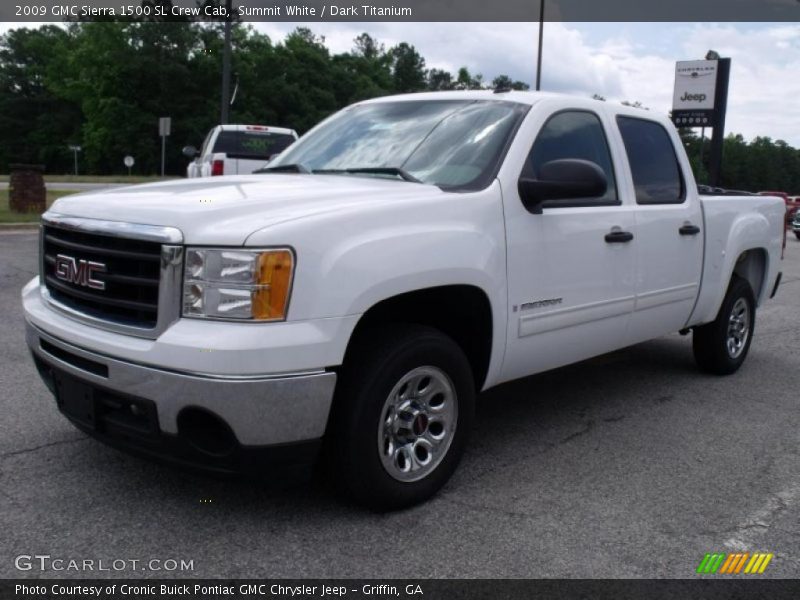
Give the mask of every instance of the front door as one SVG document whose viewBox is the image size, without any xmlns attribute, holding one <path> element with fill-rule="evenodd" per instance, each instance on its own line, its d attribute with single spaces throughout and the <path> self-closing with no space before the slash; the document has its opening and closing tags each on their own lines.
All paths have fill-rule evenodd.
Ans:
<svg viewBox="0 0 800 600">
<path fill-rule="evenodd" d="M 503 188 L 507 235 L 509 312 L 506 355 L 501 379 L 509 380 L 574 362 L 624 346 L 635 299 L 634 275 L 636 254 L 635 207 L 629 202 L 623 202 L 618 190 L 618 179 L 607 138 L 607 129 L 614 126 L 606 117 L 592 111 L 575 109 L 550 114 L 531 141 L 531 149 L 520 175 L 535 178 L 541 164 L 558 159 L 582 159 L 594 162 L 605 172 L 608 184 L 605 196 L 542 204 L 542 214 L 530 214 L 521 203 L 516 186 Z"/>
</svg>

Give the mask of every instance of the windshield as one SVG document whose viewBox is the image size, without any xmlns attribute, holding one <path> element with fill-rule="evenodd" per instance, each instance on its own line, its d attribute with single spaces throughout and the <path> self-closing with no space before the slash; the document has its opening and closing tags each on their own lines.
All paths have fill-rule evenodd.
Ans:
<svg viewBox="0 0 800 600">
<path fill-rule="evenodd" d="M 289 134 L 260 131 L 221 131 L 218 136 L 214 145 L 214 153 L 226 153 L 229 158 L 262 160 L 266 161 L 272 156 L 281 152 L 294 142 L 294 137 Z"/>
<path fill-rule="evenodd" d="M 336 114 L 300 140 L 269 165 L 270 168 L 297 165 L 300 172 L 337 172 L 354 176 L 397 177 L 433 184 L 444 188 L 481 189 L 495 176 L 496 169 L 512 135 L 528 107 L 517 103 L 501 101 L 448 100 L 368 103 L 351 107 Z"/>
</svg>

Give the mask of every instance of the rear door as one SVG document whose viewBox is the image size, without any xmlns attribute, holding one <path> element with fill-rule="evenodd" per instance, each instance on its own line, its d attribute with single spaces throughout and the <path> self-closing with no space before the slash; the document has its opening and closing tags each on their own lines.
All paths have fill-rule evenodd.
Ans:
<svg viewBox="0 0 800 600">
<path fill-rule="evenodd" d="M 628 160 L 630 172 L 628 193 L 632 194 L 636 203 L 637 254 L 636 273 L 636 300 L 627 342 L 632 344 L 682 329 L 690 316 L 698 294 L 702 271 L 704 239 L 702 208 L 695 192 L 688 189 L 683 174 L 689 167 L 683 154 L 683 165 L 674 148 L 679 139 L 675 131 L 669 131 L 662 123 L 644 118 L 619 115 L 616 120 Z"/>
<path fill-rule="evenodd" d="M 517 172 L 512 185 L 504 184 L 503 190 L 507 237 L 509 313 L 506 355 L 501 379 L 508 380 L 574 362 L 623 346 L 634 302 L 635 234 L 634 207 L 618 193 L 616 159 L 608 142 L 607 129 L 615 126 L 604 113 L 581 109 L 538 112 L 532 118 L 544 121 L 521 129 L 517 137 L 529 135 L 527 156 L 521 173 Z M 608 181 L 607 193 L 601 198 L 576 199 L 566 204 L 545 203 L 541 214 L 530 214 L 519 199 L 516 182 L 519 176 L 536 178 L 541 164 L 560 159 L 582 159 L 592 161 L 602 168 Z"/>
</svg>

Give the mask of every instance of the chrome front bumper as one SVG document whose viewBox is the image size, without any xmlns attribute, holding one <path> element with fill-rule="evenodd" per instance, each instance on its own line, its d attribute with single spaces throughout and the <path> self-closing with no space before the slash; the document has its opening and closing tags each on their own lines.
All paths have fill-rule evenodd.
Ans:
<svg viewBox="0 0 800 600">
<path fill-rule="evenodd" d="M 268 446 L 320 439 L 324 434 L 336 381 L 336 373 L 322 371 L 295 375 L 227 377 L 195 374 L 161 369 L 116 359 L 75 346 L 50 335 L 26 322 L 26 338 L 30 349 L 38 361 L 75 379 L 122 396 L 144 399 L 153 403 L 157 412 L 158 428 L 162 434 L 179 436 L 178 415 L 186 408 L 199 408 L 216 415 L 228 425 L 240 446 Z"/>
</svg>

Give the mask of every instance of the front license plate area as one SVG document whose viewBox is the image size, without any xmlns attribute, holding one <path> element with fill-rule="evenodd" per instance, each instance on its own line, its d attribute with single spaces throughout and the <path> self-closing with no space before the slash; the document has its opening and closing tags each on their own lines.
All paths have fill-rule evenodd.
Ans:
<svg viewBox="0 0 800 600">
<path fill-rule="evenodd" d="M 96 428 L 96 416 L 93 390 L 91 386 L 71 377 L 61 374 L 56 374 L 56 388 L 59 407 L 69 417 L 91 428 Z"/>
</svg>

